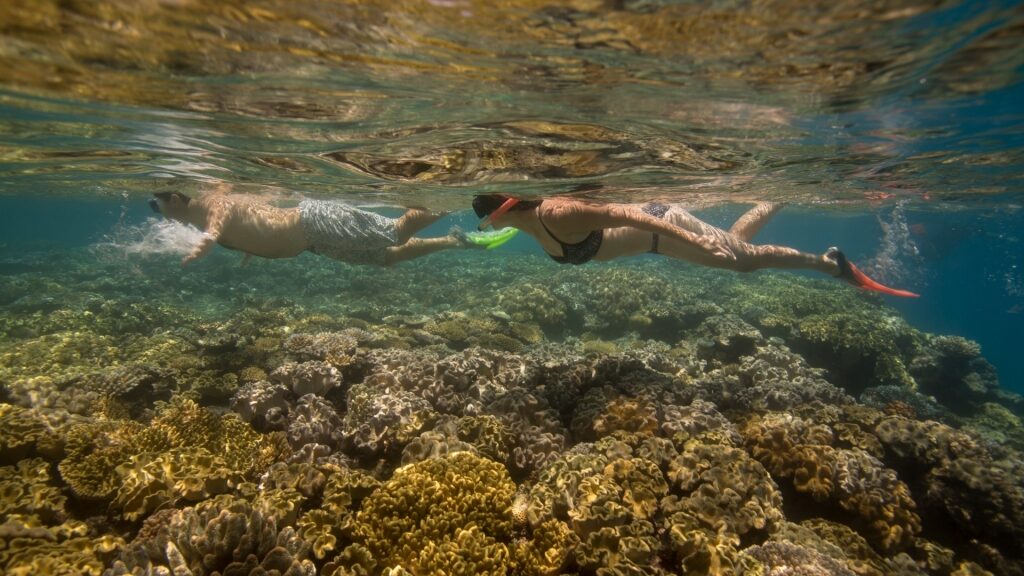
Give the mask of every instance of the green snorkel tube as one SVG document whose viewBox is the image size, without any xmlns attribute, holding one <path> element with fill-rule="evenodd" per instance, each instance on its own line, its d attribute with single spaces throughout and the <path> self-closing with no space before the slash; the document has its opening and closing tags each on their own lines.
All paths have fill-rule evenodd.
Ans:
<svg viewBox="0 0 1024 576">
<path fill-rule="evenodd" d="M 477 245 L 483 246 L 488 250 L 492 250 L 506 243 L 519 233 L 518 228 L 509 227 L 487 232 L 474 232 L 466 235 L 469 241 Z"/>
</svg>

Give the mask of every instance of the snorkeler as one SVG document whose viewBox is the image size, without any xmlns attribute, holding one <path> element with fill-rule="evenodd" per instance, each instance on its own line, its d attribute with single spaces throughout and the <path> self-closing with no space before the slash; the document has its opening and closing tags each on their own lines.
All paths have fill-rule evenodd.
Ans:
<svg viewBox="0 0 1024 576">
<path fill-rule="evenodd" d="M 517 228 L 535 238 L 546 253 L 557 262 L 567 264 L 582 264 L 591 260 L 604 261 L 646 253 L 654 253 L 703 265 L 744 272 L 766 268 L 811 269 L 840 278 L 858 287 L 897 296 L 916 297 L 914 293 L 889 288 L 870 279 L 859 270 L 836 248 L 831 248 L 822 255 L 809 254 L 784 246 L 751 244 L 750 240 L 783 205 L 774 203 L 759 204 L 739 218 L 727 232 L 700 220 L 679 206 L 656 203 L 642 204 L 598 204 L 570 198 L 554 198 L 523 200 L 500 194 L 475 196 L 473 209 L 481 219 L 480 230 L 492 224 Z"/>
<path fill-rule="evenodd" d="M 297 207 L 281 208 L 249 195 L 231 193 L 231 185 L 219 184 L 217 188 L 196 198 L 177 192 L 158 192 L 150 202 L 152 209 L 168 218 L 194 226 L 205 232 L 203 240 L 182 261 L 183 266 L 206 255 L 215 244 L 246 253 L 246 260 L 253 255 L 268 258 L 287 258 L 308 251 L 352 264 L 389 265 L 449 249 L 479 247 L 481 243 L 456 230 L 446 236 L 431 238 L 412 238 L 415 234 L 445 215 L 410 208 L 400 218 L 390 218 L 337 201 L 302 200 Z"/>
</svg>

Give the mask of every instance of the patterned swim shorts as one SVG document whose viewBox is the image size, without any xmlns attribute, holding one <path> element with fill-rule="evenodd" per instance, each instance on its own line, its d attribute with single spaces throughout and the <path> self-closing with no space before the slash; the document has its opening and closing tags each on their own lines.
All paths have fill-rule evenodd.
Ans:
<svg viewBox="0 0 1024 576">
<path fill-rule="evenodd" d="M 305 200 L 299 203 L 303 230 L 313 253 L 352 264 L 385 265 L 386 248 L 398 244 L 396 220 L 337 201 Z"/>
</svg>

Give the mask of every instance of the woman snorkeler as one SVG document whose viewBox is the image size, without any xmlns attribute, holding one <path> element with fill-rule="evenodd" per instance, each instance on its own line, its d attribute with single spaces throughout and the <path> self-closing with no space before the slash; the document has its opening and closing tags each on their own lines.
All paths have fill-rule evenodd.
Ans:
<svg viewBox="0 0 1024 576">
<path fill-rule="evenodd" d="M 744 272 L 766 268 L 815 270 L 844 280 L 858 287 L 896 296 L 917 297 L 914 293 L 887 287 L 869 278 L 852 264 L 838 248 L 830 248 L 822 255 L 806 253 L 784 246 L 751 244 L 750 240 L 783 205 L 774 203 L 760 203 L 743 215 L 726 231 L 698 219 L 680 206 L 656 203 L 640 204 L 599 204 L 571 198 L 519 199 L 501 194 L 477 195 L 472 202 L 474 210 L 481 219 L 480 230 L 492 225 L 517 228 L 535 238 L 546 253 L 557 262 L 567 264 L 582 264 L 592 260 L 603 261 L 646 253 L 654 253 L 702 265 Z"/>
</svg>

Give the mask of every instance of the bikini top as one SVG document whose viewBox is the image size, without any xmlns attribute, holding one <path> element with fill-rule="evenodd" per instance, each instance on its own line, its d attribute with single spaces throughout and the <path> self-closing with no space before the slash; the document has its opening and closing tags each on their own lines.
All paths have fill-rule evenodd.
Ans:
<svg viewBox="0 0 1024 576">
<path fill-rule="evenodd" d="M 563 256 L 548 255 L 555 261 L 561 264 L 568 264 L 579 265 L 588 262 L 595 257 L 601 246 L 603 241 L 603 229 L 594 230 L 579 242 L 571 244 L 567 244 L 554 235 L 546 225 L 538 209 L 537 216 L 542 226 L 549 236 L 559 244 L 562 250 Z"/>
</svg>

